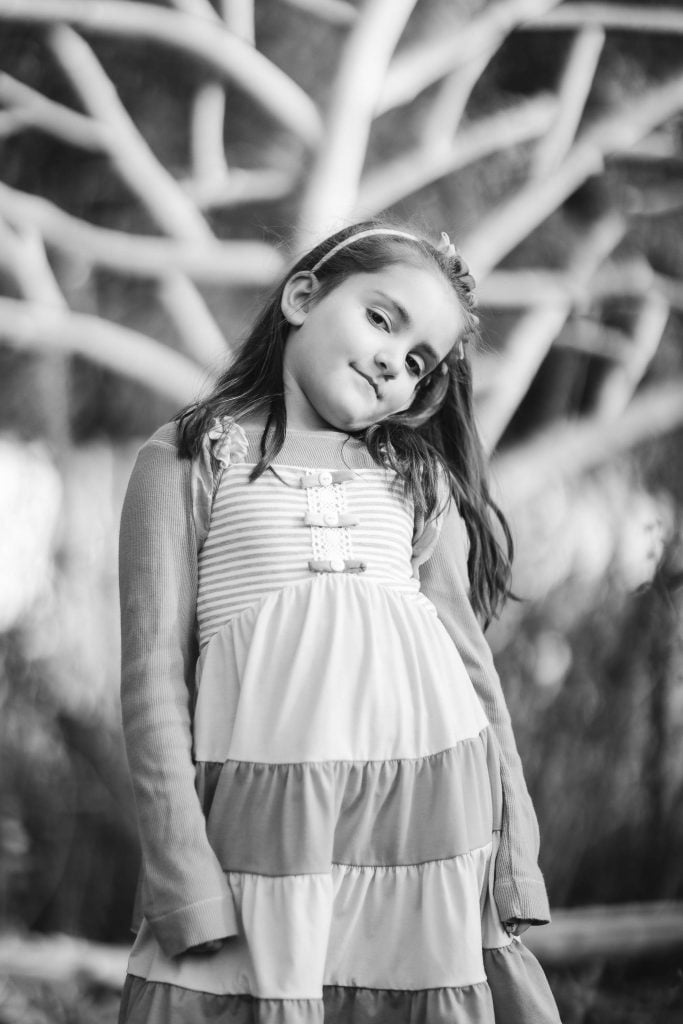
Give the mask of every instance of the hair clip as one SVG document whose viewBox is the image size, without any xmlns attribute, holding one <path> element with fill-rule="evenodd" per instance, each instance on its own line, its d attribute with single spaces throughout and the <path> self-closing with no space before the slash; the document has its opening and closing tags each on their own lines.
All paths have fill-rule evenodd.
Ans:
<svg viewBox="0 0 683 1024">
<path fill-rule="evenodd" d="M 446 232 L 441 232 L 441 242 L 435 247 L 440 254 L 453 261 L 453 272 L 464 292 L 466 300 L 474 325 L 478 324 L 478 319 L 472 311 L 476 304 L 475 293 L 476 282 L 470 272 L 467 264 L 452 242 Z"/>
<path fill-rule="evenodd" d="M 440 243 L 435 248 L 441 254 L 457 262 L 458 268 L 456 272 L 457 277 L 468 291 L 473 291 L 475 287 L 475 281 L 469 270 L 467 263 L 451 241 L 447 233 L 442 231 Z"/>
<path fill-rule="evenodd" d="M 458 255 L 454 244 L 450 240 L 449 235 L 445 232 L 441 232 L 441 241 L 436 247 L 437 251 L 450 258 L 454 258 Z"/>
</svg>

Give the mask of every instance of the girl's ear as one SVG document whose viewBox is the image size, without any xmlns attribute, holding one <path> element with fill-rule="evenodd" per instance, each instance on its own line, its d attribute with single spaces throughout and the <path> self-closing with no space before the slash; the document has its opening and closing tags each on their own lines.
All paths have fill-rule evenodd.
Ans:
<svg viewBox="0 0 683 1024">
<path fill-rule="evenodd" d="M 281 302 L 281 310 L 286 320 L 293 326 L 301 326 L 305 319 L 310 307 L 310 303 L 319 287 L 317 279 L 311 272 L 299 272 L 290 277 L 284 287 Z"/>
</svg>

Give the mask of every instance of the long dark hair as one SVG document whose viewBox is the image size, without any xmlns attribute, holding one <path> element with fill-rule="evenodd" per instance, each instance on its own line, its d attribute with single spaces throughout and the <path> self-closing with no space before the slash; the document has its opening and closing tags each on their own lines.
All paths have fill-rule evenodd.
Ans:
<svg viewBox="0 0 683 1024">
<path fill-rule="evenodd" d="M 420 382 L 411 407 L 357 433 L 376 462 L 395 471 L 418 508 L 427 519 L 438 514 L 445 502 L 444 479 L 464 521 L 469 539 L 468 565 L 472 605 L 487 625 L 509 595 L 513 543 L 506 519 L 489 492 L 485 455 L 475 426 L 471 370 L 466 356 L 461 358 L 458 345 L 443 362 Z M 459 255 L 439 250 L 426 240 L 398 233 L 372 234 L 353 240 L 332 254 L 338 243 L 364 231 L 388 227 L 373 221 L 350 226 L 326 239 L 298 260 L 271 295 L 232 364 L 222 374 L 208 397 L 181 410 L 177 415 L 180 457 L 191 457 L 198 454 L 204 436 L 215 417 L 226 415 L 238 418 L 259 413 L 267 421 L 260 441 L 260 458 L 250 475 L 253 481 L 265 471 L 281 449 L 286 437 L 286 414 L 283 381 L 284 348 L 291 327 L 280 309 L 285 283 L 296 272 L 309 271 L 323 260 L 316 274 L 319 284 L 314 300 L 321 298 L 353 274 L 376 272 L 392 264 L 405 263 L 429 267 L 446 278 L 458 296 L 465 320 L 465 337 L 476 334 L 477 319 L 473 312 L 473 283 Z"/>
</svg>

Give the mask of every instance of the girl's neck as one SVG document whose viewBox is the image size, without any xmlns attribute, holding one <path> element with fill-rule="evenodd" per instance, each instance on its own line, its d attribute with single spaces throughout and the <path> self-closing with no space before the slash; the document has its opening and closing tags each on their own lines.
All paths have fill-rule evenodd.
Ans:
<svg viewBox="0 0 683 1024">
<path fill-rule="evenodd" d="M 287 421 L 286 434 L 305 434 L 325 436 L 336 436 L 340 438 L 345 438 L 350 436 L 345 432 L 337 430 L 330 425 L 321 420 L 315 425 L 300 423 L 295 417 L 294 422 Z M 240 419 L 239 424 L 245 431 L 263 433 L 266 423 L 266 416 L 252 415 Z"/>
</svg>

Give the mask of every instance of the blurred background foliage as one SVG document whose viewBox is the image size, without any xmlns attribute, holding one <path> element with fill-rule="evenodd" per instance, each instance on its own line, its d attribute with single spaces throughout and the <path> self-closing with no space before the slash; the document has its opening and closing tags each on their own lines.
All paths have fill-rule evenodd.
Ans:
<svg viewBox="0 0 683 1024">
<path fill-rule="evenodd" d="M 397 4 L 257 0 L 253 14 L 257 49 L 324 112 L 319 128 L 296 131 L 224 75 L 217 107 L 202 120 L 199 93 L 216 85 L 215 65 L 146 36 L 95 30 L 84 13 L 113 4 L 35 3 L 32 15 L 0 0 L 0 140 L 2 167 L 0 202 L 0 507 L 0 917 L 3 927 L 65 932 L 104 941 L 126 941 L 139 854 L 119 728 L 116 533 L 122 497 L 138 443 L 195 393 L 221 362 L 210 324 L 234 346 L 285 260 L 327 228 L 368 210 L 460 241 L 481 283 L 482 347 L 473 355 L 482 428 L 517 539 L 516 594 L 490 633 L 543 830 L 542 862 L 554 906 L 683 898 L 683 660 L 682 643 L 683 373 L 682 5 L 423 0 Z M 55 210 L 128 236 L 173 236 L 120 169 L 129 153 L 66 140 L 63 109 L 84 112 L 77 43 L 83 39 L 153 155 L 209 230 L 197 239 L 264 243 L 238 275 L 198 273 L 187 309 L 205 338 L 199 346 L 164 287 L 187 297 L 188 276 L 119 269 L 68 238 L 75 222 L 48 222 Z M 99 333 L 105 323 L 161 343 L 146 366 Z M 429 66 L 475 26 L 470 52 L 419 85 L 410 76 L 410 58 Z M 136 6 L 206 20 L 209 2 L 160 3 Z M 212 8 L 249 45 L 244 2 Z M 344 142 L 362 155 L 358 168 L 324 157 Z M 40 115 L 37 94 L 60 105 L 51 128 Z M 183 354 L 185 371 L 172 378 L 162 352 Z M 432 166 L 421 181 L 400 185 L 407 166 Z M 350 128 L 338 112 L 344 100 L 356 111 Z M 401 102 L 377 100 L 389 80 Z M 377 71 L 369 114 L 361 100 Z M 22 206 L 24 197 L 40 197 L 51 206 Z M 582 146 L 597 153 L 581 172 Z M 337 71 L 352 66 L 345 94 Z M 91 109 L 89 130 L 105 116 Z M 35 91 L 21 98 L 17 81 Z M 551 140 L 558 123 L 567 138 Z"/>
</svg>

